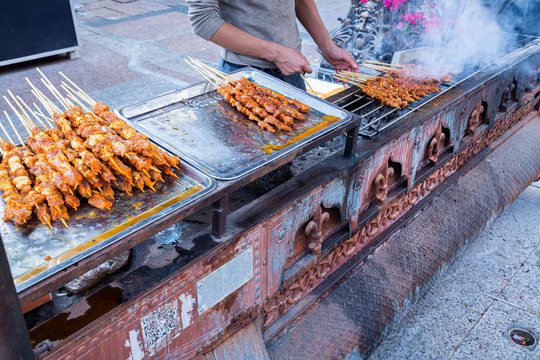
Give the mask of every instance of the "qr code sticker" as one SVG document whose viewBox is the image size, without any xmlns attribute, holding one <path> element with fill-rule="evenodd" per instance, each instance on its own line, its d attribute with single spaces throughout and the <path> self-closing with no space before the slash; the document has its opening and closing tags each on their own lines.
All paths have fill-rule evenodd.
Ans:
<svg viewBox="0 0 540 360">
<path fill-rule="evenodd" d="M 173 331 L 174 328 L 179 324 L 178 305 L 177 300 L 173 302 L 165 305 L 153 311 L 149 314 L 141 319 L 142 330 L 146 348 L 149 349 L 153 346 L 160 340 Z"/>
</svg>

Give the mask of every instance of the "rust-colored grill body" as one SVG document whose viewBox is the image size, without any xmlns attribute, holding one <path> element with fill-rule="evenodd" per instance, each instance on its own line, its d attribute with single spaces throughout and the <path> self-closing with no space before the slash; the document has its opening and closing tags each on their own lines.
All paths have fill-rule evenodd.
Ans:
<svg viewBox="0 0 540 360">
<path fill-rule="evenodd" d="M 426 225 L 412 225 L 399 234 L 411 234 L 410 247 L 380 248 L 383 241 L 407 244 L 390 235 L 437 195 L 443 194 L 433 208 L 434 218 L 454 205 L 443 190 L 480 163 L 480 159 L 492 152 L 505 168 L 527 160 L 539 150 L 526 129 L 538 130 L 540 40 L 533 40 L 489 67 L 485 68 L 431 100 L 413 109 L 395 110 L 380 108 L 351 88 L 329 99 L 357 115 L 355 126 L 347 130 L 346 155 L 337 153 L 235 211 L 228 211 L 228 195 L 306 151 L 308 147 L 265 168 L 259 172 L 234 181 L 219 181 L 215 190 L 186 208 L 180 214 L 174 213 L 131 235 L 105 252 L 99 252 L 49 279 L 18 294 L 23 305 L 30 303 L 118 253 L 130 248 L 137 254 L 149 251 L 144 240 L 171 224 L 214 203 L 214 230 L 193 236 L 191 250 L 179 249 L 179 258 L 155 270 L 141 264 L 113 276 L 89 293 L 74 299 L 54 300 L 61 308 L 48 304 L 27 315 L 33 341 L 39 339 L 40 359 L 158 358 L 211 359 L 223 357 L 234 359 L 245 358 L 245 351 L 256 352 L 259 358 L 266 358 L 265 342 L 275 357 L 311 334 L 324 338 L 324 332 L 315 332 L 311 322 L 340 291 L 328 293 L 369 256 L 373 256 L 372 266 L 393 266 L 394 272 L 385 283 L 378 284 L 373 267 L 363 266 L 346 281 L 358 281 L 355 291 L 366 292 L 355 299 L 366 302 L 376 320 L 360 331 L 363 353 L 369 353 L 397 312 L 384 300 L 371 302 L 369 296 L 393 289 L 404 299 L 411 288 L 422 287 L 433 278 L 437 264 L 452 259 L 457 249 L 472 238 L 489 217 L 487 210 L 497 212 L 540 174 L 537 158 L 514 183 L 500 173 L 491 186 L 475 198 L 461 199 L 459 210 L 466 213 L 475 199 L 487 209 L 470 220 L 475 223 L 452 243 L 445 240 L 446 229 L 439 238 L 427 239 L 421 233 L 432 230 Z M 446 255 L 409 268 L 400 251 L 409 252 L 411 259 L 422 253 L 422 245 L 430 241 Z M 524 146 L 530 143 L 530 150 L 503 155 L 504 139 L 511 145 L 513 137 Z M 508 184 L 501 204 L 491 199 L 492 190 Z M 415 273 L 407 283 L 397 276 L 401 267 Z M 475 180 L 454 188 L 461 194 L 476 186 Z M 340 318 L 335 314 L 319 323 L 329 327 Z M 298 330 L 298 336 L 279 336 L 286 328 Z M 46 321 L 31 321 L 34 315 L 46 315 Z M 114 294 L 105 304 L 99 294 Z M 345 338 L 344 348 L 358 346 Z M 46 331 L 51 324 L 64 332 Z M 316 349 L 306 349 L 308 355 L 317 354 Z M 296 325 L 291 325 L 304 314 L 308 314 Z M 357 322 L 368 321 L 357 315 Z M 15 318 L 13 326 L 21 329 Z M 328 139 L 341 133 L 328 134 Z"/>
</svg>

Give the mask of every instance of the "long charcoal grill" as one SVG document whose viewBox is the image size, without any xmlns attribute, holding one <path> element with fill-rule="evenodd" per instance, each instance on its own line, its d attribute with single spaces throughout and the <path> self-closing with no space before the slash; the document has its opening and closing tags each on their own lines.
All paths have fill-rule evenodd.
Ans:
<svg viewBox="0 0 540 360">
<path fill-rule="evenodd" d="M 163 229 L 208 206 L 213 205 L 212 234 L 216 239 L 226 235 L 225 239 L 237 235 L 226 232 L 227 215 L 229 215 L 228 200 L 230 194 L 275 169 L 289 162 L 304 153 L 344 133 L 346 137 L 344 157 L 364 156 L 377 147 L 392 140 L 398 133 L 402 133 L 423 120 L 414 117 L 414 113 L 430 113 L 441 108 L 436 99 L 440 99 L 441 103 L 448 104 L 448 100 L 467 92 L 486 81 L 484 71 L 495 77 L 513 64 L 502 61 L 507 57 L 521 61 L 519 51 L 530 45 L 540 52 L 540 41 L 533 37 L 523 37 L 519 41 L 517 50 L 505 55 L 494 63 L 469 68 L 459 75 L 456 82 L 443 86 L 443 90 L 419 102 L 417 106 L 410 106 L 404 109 L 395 109 L 385 106 L 381 106 L 379 101 L 364 96 L 358 88 L 350 88 L 331 97 L 330 102 L 354 114 L 353 121 L 335 128 L 321 136 L 316 138 L 275 161 L 264 165 L 245 175 L 229 181 L 218 181 L 215 189 L 180 209 L 172 211 L 150 223 L 130 233 L 109 247 L 68 266 L 62 271 L 52 274 L 47 278 L 19 292 L 18 296 L 23 306 L 37 300 L 60 286 L 118 254 L 137 245 Z M 365 138 L 358 141 L 359 134 Z M 354 158 L 351 162 L 358 162 Z M 391 128 L 396 130 L 390 133 Z M 496 71 L 491 70 L 492 65 Z M 233 229 L 237 231 L 246 229 Z M 356 152 L 357 145 L 360 149 Z"/>
<path fill-rule="evenodd" d="M 424 98 L 402 109 L 381 105 L 380 101 L 365 95 L 359 88 L 352 86 L 339 97 L 331 99 L 335 104 L 349 111 L 360 118 L 359 127 L 359 135 L 369 139 L 393 125 L 447 92 L 458 85 L 480 73 L 493 64 L 484 58 L 476 59 L 478 64 L 473 66 L 469 66 L 453 77 L 453 81 L 447 84 L 443 83 L 440 86 L 441 90 L 437 93 L 429 94 Z M 521 48 L 537 38 L 535 36 L 519 35 L 519 37 L 511 49 L 509 53 L 497 60 L 500 61 L 517 49 Z"/>
<path fill-rule="evenodd" d="M 257 167 L 255 170 L 229 181 L 218 181 L 214 190 L 177 210 L 170 211 L 165 215 L 148 222 L 134 231 L 129 231 L 111 246 L 106 247 L 107 253 L 101 251 L 61 267 L 62 271 L 48 271 L 46 276 L 40 276 L 24 287 L 20 287 L 19 296 L 23 305 L 27 305 L 57 288 L 57 283 L 68 281 L 95 267 L 110 257 L 118 254 L 136 245 L 160 231 L 209 205 L 213 206 L 212 235 L 219 239 L 226 234 L 227 220 L 229 213 L 229 195 L 248 184 L 314 148 L 345 133 L 344 157 L 351 157 L 356 148 L 359 134 L 367 140 L 401 122 L 407 122 L 412 115 L 466 81 L 473 82 L 475 75 L 479 75 L 492 64 L 468 68 L 457 76 L 458 81 L 443 86 L 442 90 L 419 101 L 417 106 L 409 106 L 404 109 L 397 109 L 381 105 L 379 101 L 366 96 L 357 87 L 352 87 L 331 97 L 328 101 L 353 114 L 353 119 L 333 127 L 322 135 L 302 144 L 276 160 Z M 523 35 L 518 44 L 518 50 L 522 48 L 537 38 Z M 191 87 L 189 91 L 207 92 L 209 84 L 205 83 Z M 500 61 L 514 53 L 510 52 L 496 61 Z"/>
<path fill-rule="evenodd" d="M 16 287 L 23 307 L 37 300 L 58 288 L 58 283 L 64 283 L 94 268 L 114 256 L 135 246 L 159 232 L 209 205 L 213 206 L 212 233 L 216 238 L 220 238 L 225 234 L 227 218 L 229 211 L 228 200 L 230 194 L 275 169 L 289 162 L 304 153 L 342 134 L 347 133 L 344 148 L 344 156 L 351 157 L 357 138 L 357 119 L 352 119 L 350 114 L 324 101 L 304 93 L 257 70 L 239 72 L 244 77 L 258 76 L 258 80 L 262 79 L 270 82 L 272 88 L 285 94 L 289 92 L 298 93 L 296 98 L 313 107 L 312 102 L 325 114 L 318 112 L 319 116 L 336 114 L 341 120 L 322 128 L 315 133 L 279 151 L 273 153 L 253 164 L 248 160 L 240 174 L 226 174 L 221 179 L 231 179 L 227 182 L 208 178 L 209 172 L 204 166 L 195 162 L 185 167 L 191 172 L 198 171 L 200 178 L 207 178 L 204 189 L 195 195 L 189 203 L 183 201 L 173 206 L 167 206 L 161 211 L 135 225 L 130 226 L 98 246 L 94 245 L 82 254 L 71 258 L 26 280 Z M 198 96 L 205 96 L 210 91 L 214 102 L 220 97 L 215 95 L 215 87 L 206 82 L 175 92 L 166 94 L 154 99 L 127 107 L 118 111 L 122 115 L 137 113 L 143 117 L 149 112 L 165 108 L 172 103 L 163 103 L 170 101 L 179 103 L 191 101 Z M 146 128 L 138 123 L 132 122 L 135 127 L 148 135 L 155 142 L 174 153 L 174 139 L 163 140 L 160 136 L 158 128 Z M 228 141 L 234 141 L 235 132 L 228 131 Z M 182 162 L 190 158 L 179 152 Z M 130 201 L 126 206 L 131 206 L 134 201 Z M 213 176 L 220 179 L 220 173 Z"/>
</svg>

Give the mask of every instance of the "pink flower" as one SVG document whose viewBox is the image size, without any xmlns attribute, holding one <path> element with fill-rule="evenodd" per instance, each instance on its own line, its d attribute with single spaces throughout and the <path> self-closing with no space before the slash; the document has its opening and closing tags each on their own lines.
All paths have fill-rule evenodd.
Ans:
<svg viewBox="0 0 540 360">
<path fill-rule="evenodd" d="M 396 26 L 396 29 L 402 29 L 403 27 L 403 22 L 399 22 Z"/>
</svg>

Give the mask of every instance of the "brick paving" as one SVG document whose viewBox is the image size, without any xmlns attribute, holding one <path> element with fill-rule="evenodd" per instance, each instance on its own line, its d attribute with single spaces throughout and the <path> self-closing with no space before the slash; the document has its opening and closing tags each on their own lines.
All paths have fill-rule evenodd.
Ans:
<svg viewBox="0 0 540 360">
<path fill-rule="evenodd" d="M 26 76 L 37 85 L 40 77 L 34 67 L 38 66 L 57 84 L 62 80 L 57 71 L 64 72 L 97 100 L 105 101 L 113 108 L 128 105 L 157 95 L 202 81 L 201 77 L 184 62 L 189 55 L 215 65 L 219 56 L 219 47 L 195 36 L 191 31 L 185 1 L 179 0 L 73 0 L 81 48 L 76 59 L 69 59 L 59 56 L 7 66 L 0 69 L 0 95 L 6 95 L 8 88 L 28 102 L 35 102 L 25 81 Z M 373 358 L 398 358 L 403 359 L 417 356 L 412 349 L 418 349 L 420 341 L 425 344 L 438 341 L 438 336 L 444 335 L 449 329 L 437 329 L 437 319 L 430 322 L 422 319 L 436 319 L 431 309 L 440 309 L 437 298 L 443 299 L 453 294 L 442 295 L 443 288 L 434 287 L 432 296 L 424 301 L 425 306 L 414 312 L 402 326 L 396 330 Z M 323 21 L 329 30 L 339 26 L 337 18 L 346 16 L 350 2 L 346 0 L 330 1 L 316 0 Z M 300 27 L 303 43 L 303 52 L 314 66 L 320 58 L 315 45 L 304 29 Z M 534 264 L 530 266 L 523 262 L 522 271 L 516 274 L 514 285 L 524 284 L 534 292 L 538 286 L 531 286 L 531 278 L 523 275 L 530 268 L 533 273 L 538 271 Z M 488 345 L 484 337 L 478 342 L 474 336 L 463 342 L 462 348 Z M 485 325 L 480 321 L 473 332 L 495 331 L 489 324 L 490 317 L 486 317 Z M 493 308 L 495 319 L 505 319 L 509 313 L 500 303 L 500 309 Z M 530 190 L 525 196 L 538 206 L 538 195 Z M 525 305 L 538 311 L 538 297 L 534 297 Z M 509 292 L 507 300 L 519 303 L 526 294 L 519 298 Z M 4 101 L 0 101 L 0 111 L 9 109 Z M 511 208 L 518 208 L 526 202 L 519 201 Z M 450 316 L 466 316 L 465 311 Z M 538 325 L 538 317 L 532 316 L 532 320 Z M 458 350 L 453 358 L 462 358 Z M 7 125 L 7 120 L 0 116 L 0 121 Z M 517 212 L 511 216 L 523 217 Z M 513 316 L 521 314 L 514 309 Z M 427 326 L 421 332 L 418 327 Z M 496 318 L 497 311 L 502 313 Z M 19 132 L 24 131 L 20 125 Z M 474 252 L 474 247 L 468 253 Z"/>
</svg>

